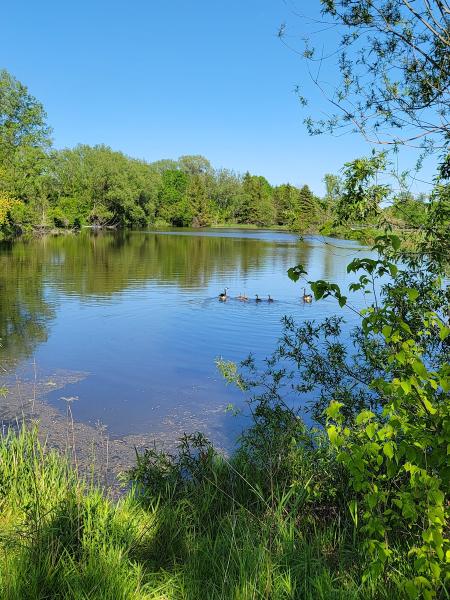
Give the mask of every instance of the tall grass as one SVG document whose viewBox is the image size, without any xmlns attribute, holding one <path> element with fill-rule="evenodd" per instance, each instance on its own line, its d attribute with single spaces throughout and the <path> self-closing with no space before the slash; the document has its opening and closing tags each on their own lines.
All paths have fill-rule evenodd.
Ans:
<svg viewBox="0 0 450 600">
<path fill-rule="evenodd" d="M 234 599 L 339 599 L 402 598 L 394 575 L 388 580 L 360 582 L 363 560 L 352 525 L 339 514 L 315 515 L 305 495 L 297 493 L 307 479 L 292 492 L 275 488 L 268 492 L 257 478 L 251 482 L 239 456 L 230 462 L 219 456 L 207 445 L 185 442 L 177 458 L 150 453 L 140 458 L 130 477 L 139 483 L 117 502 L 108 499 L 95 486 L 84 483 L 63 457 L 39 443 L 36 430 L 23 427 L 18 433 L 10 432 L 0 439 L 0 597 L 5 600 L 50 599 Z M 303 476 L 310 478 L 307 468 Z"/>
</svg>

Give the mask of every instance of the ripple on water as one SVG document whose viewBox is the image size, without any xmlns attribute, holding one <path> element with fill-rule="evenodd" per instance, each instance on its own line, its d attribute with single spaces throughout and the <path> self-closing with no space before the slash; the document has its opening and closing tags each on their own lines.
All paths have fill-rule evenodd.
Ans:
<svg viewBox="0 0 450 600">
<path fill-rule="evenodd" d="M 281 322 L 283 315 L 293 315 L 297 320 L 320 319 L 335 312 L 335 305 L 329 300 L 306 305 L 300 299 L 304 284 L 293 284 L 285 274 L 289 267 L 302 262 L 308 271 L 308 279 L 332 279 L 344 288 L 350 280 L 345 268 L 347 263 L 361 248 L 355 243 L 308 239 L 299 244 L 297 235 L 284 232 L 228 230 L 86 234 L 18 243 L 1 259 L 8 264 L 0 276 L 8 298 L 0 318 L 0 338 L 8 339 L 8 344 L 0 350 L 1 359 L 13 358 L 19 369 L 35 358 L 40 374 L 62 369 L 87 373 L 87 378 L 72 384 L 65 394 L 78 397 L 73 409 L 76 418 L 91 423 L 101 420 L 116 435 L 163 430 L 166 420 L 175 421 L 179 430 L 201 421 L 214 432 L 234 430 L 223 408 L 230 402 L 242 405 L 242 395 L 223 383 L 213 362 L 218 356 L 239 362 L 252 352 L 260 362 L 273 351 L 282 332 Z M 226 286 L 231 300 L 220 303 L 217 296 Z M 61 402 L 56 393 L 49 401 L 61 410 Z M 240 292 L 249 296 L 249 302 L 241 302 L 235 299 Z M 255 294 L 259 294 L 263 302 L 255 303 Z M 276 301 L 267 303 L 269 292 Z M 353 316 L 349 311 L 347 317 L 351 326 Z"/>
</svg>

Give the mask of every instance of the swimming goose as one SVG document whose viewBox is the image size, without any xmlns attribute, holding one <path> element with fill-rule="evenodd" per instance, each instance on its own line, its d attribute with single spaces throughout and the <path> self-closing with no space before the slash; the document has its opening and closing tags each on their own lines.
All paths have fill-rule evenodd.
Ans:
<svg viewBox="0 0 450 600">
<path fill-rule="evenodd" d="M 256 295 L 256 302 L 258 303 L 262 301 L 262 299 L 258 297 L 260 296 L 257 294 Z"/>
<path fill-rule="evenodd" d="M 303 301 L 307 303 L 311 303 L 313 299 L 313 298 L 312 294 L 306 294 L 306 291 L 304 287 L 303 292 Z"/>
<path fill-rule="evenodd" d="M 273 297 L 272 299 L 270 294 L 268 294 L 268 302 L 270 303 L 274 302 Z"/>
<path fill-rule="evenodd" d="M 224 288 L 224 292 L 220 293 L 219 296 L 219 300 L 222 301 L 226 301 L 228 299 L 227 292 L 228 288 Z"/>
</svg>

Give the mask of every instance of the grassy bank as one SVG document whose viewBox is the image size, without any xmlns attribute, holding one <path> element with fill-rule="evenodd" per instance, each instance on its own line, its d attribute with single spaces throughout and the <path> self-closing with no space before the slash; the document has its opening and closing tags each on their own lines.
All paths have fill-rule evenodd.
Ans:
<svg viewBox="0 0 450 600">
<path fill-rule="evenodd" d="M 0 439 L 0 597 L 5 600 L 46 598 L 107 599 L 237 599 L 270 598 L 339 599 L 402 598 L 397 586 L 398 574 L 394 573 L 377 581 L 360 582 L 365 558 L 348 512 L 336 498 L 338 476 L 324 447 L 314 456 L 305 448 L 296 458 L 296 477 L 289 487 L 281 486 L 274 477 L 271 490 L 265 473 L 241 451 L 229 462 L 217 455 L 201 436 L 185 439 L 177 459 L 150 452 L 139 460 L 132 477 L 137 484 L 118 502 L 112 502 L 98 489 L 83 482 L 63 457 L 39 444 L 35 431 L 22 429 L 18 434 L 11 432 Z"/>
</svg>

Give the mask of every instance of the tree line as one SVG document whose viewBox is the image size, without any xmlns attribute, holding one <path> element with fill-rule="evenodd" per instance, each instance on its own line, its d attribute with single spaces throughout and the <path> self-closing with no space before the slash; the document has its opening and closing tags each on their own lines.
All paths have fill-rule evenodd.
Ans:
<svg viewBox="0 0 450 600">
<path fill-rule="evenodd" d="M 248 173 L 241 174 L 225 168 L 214 169 L 205 157 L 198 155 L 181 156 L 178 160 L 161 160 L 151 163 L 130 157 L 105 145 L 78 145 L 73 148 L 59 150 L 52 147 L 51 134 L 43 105 L 31 95 L 26 87 L 3 69 L 0 73 L 0 237 L 13 237 L 24 232 L 57 228 L 72 229 L 86 226 L 126 228 L 156 226 L 202 227 L 221 224 L 238 224 L 264 227 L 277 226 L 304 233 L 318 232 L 349 237 L 350 233 L 335 227 L 336 208 L 344 193 L 342 177 L 331 174 L 325 175 L 326 195 L 322 198 L 317 197 L 307 185 L 298 187 L 288 183 L 273 187 L 265 177 Z M 395 224 L 416 219 L 426 211 L 426 198 L 415 199 L 410 193 L 399 202 L 408 206 L 402 215 L 396 207 L 390 215 Z M 367 220 L 361 217 L 358 222 L 367 224 Z M 386 212 L 380 209 L 380 215 L 388 216 Z M 362 237 L 355 232 L 352 237 Z"/>
<path fill-rule="evenodd" d="M 0 73 L 0 226 L 4 236 L 39 228 L 76 228 L 84 225 L 121 227 L 172 226 L 200 227 L 231 223 L 261 226 L 283 226 L 301 231 L 315 230 L 324 222 L 326 211 L 324 201 L 315 196 L 307 185 L 299 188 L 290 184 L 273 186 L 262 176 L 253 175 L 248 172 L 243 175 L 227 169 L 214 169 L 204 156 L 182 156 L 177 160 L 162 160 L 151 163 L 129 157 L 104 145 L 79 145 L 73 148 L 59 150 L 52 147 L 50 130 L 43 105 L 31 95 L 26 87 L 4 69 Z"/>
</svg>

